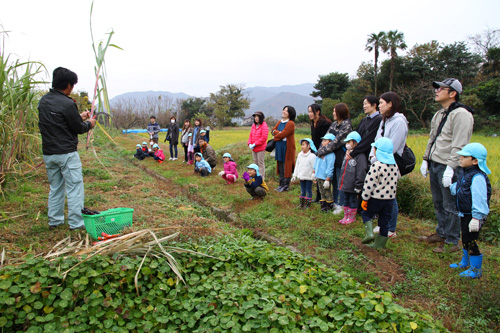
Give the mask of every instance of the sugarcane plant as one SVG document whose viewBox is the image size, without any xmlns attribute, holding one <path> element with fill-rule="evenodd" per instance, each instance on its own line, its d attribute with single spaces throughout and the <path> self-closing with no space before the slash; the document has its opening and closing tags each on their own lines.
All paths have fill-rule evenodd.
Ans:
<svg viewBox="0 0 500 333">
<path fill-rule="evenodd" d="M 40 93 L 35 88 L 36 84 L 43 83 L 35 78 L 41 73 L 46 71 L 43 63 L 32 61 L 20 61 L 19 59 L 11 60 L 11 54 L 5 54 L 5 39 L 8 32 L 1 29 L 0 33 L 2 41 L 0 51 L 0 192 L 3 196 L 3 187 L 8 174 L 22 174 L 26 167 L 33 169 L 36 165 L 34 158 L 39 150 L 40 138 L 38 134 L 38 114 L 35 109 Z"/>
<path fill-rule="evenodd" d="M 111 39 L 114 32 L 113 30 L 110 32 L 106 42 L 101 41 L 96 45 L 93 33 L 92 24 L 92 15 L 94 3 L 92 1 L 90 13 L 90 30 L 92 42 L 92 46 L 96 62 L 96 66 L 94 68 L 96 77 L 93 98 L 91 108 L 91 117 L 98 113 L 104 113 L 109 115 L 110 111 L 110 105 L 107 91 L 106 78 L 105 55 L 109 47 L 113 47 L 121 50 L 121 48 L 115 44 L 111 44 Z M 90 130 L 87 135 L 86 149 L 88 149 L 94 131 Z M 97 121 L 97 126 L 106 134 L 111 141 L 115 142 Z"/>
</svg>

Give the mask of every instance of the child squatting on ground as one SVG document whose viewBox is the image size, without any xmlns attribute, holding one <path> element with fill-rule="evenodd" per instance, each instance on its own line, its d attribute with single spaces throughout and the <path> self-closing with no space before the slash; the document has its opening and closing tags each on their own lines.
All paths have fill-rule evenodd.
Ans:
<svg viewBox="0 0 500 333">
<path fill-rule="evenodd" d="M 161 163 L 165 160 L 165 156 L 164 155 L 163 150 L 160 149 L 158 144 L 154 144 L 153 147 L 154 154 L 153 157 L 156 160 L 160 163 Z"/>
<path fill-rule="evenodd" d="M 316 158 L 315 153 L 317 150 L 312 140 L 307 138 L 300 140 L 301 147 L 301 151 L 298 155 L 296 160 L 294 172 L 292 178 L 292 183 L 299 179 L 301 188 L 300 203 L 298 207 L 302 209 L 309 208 L 311 204 L 312 200 L 312 188 L 314 171 L 314 167 Z"/>
<path fill-rule="evenodd" d="M 479 236 L 479 232 L 489 211 L 489 204 L 491 196 L 491 185 L 487 175 L 491 173 L 486 164 L 487 152 L 486 148 L 480 143 L 469 143 L 463 147 L 461 151 L 457 152 L 460 156 L 460 165 L 464 170 L 462 178 L 451 185 L 450 190 L 452 195 L 456 195 L 457 201 L 457 207 L 461 221 L 462 240 L 463 252 L 461 261 L 457 264 L 451 264 L 450 267 L 455 268 L 468 269 L 458 274 L 462 277 L 473 278 L 479 278 L 482 274 L 482 264 L 483 254 L 480 253 L 477 241 Z"/>
<path fill-rule="evenodd" d="M 360 194 L 362 190 L 366 175 L 367 165 L 366 154 L 358 154 L 353 158 L 348 158 L 348 154 L 346 154 L 342 164 L 338 190 L 344 192 L 344 218 L 339 221 L 340 224 L 346 225 L 355 221 L 356 214 L 358 206 L 358 194 Z M 354 131 L 349 133 L 344 140 L 346 143 L 346 150 L 350 152 L 358 145 L 361 140 L 361 136 L 358 132 Z"/>
<path fill-rule="evenodd" d="M 244 184 L 247 192 L 252 196 L 252 200 L 258 199 L 262 200 L 267 194 L 269 190 L 268 187 L 259 172 L 259 167 L 255 164 L 251 164 L 247 166 L 247 171 L 243 174 L 242 178 L 243 178 L 245 182 Z"/>
<path fill-rule="evenodd" d="M 195 167 L 194 169 L 195 173 L 198 173 L 203 177 L 207 176 L 211 173 L 212 169 L 210 165 L 203 157 L 202 153 L 199 152 L 195 154 Z"/>
<path fill-rule="evenodd" d="M 363 244 L 367 244 L 374 240 L 374 242 L 368 246 L 374 248 L 385 248 L 388 238 L 388 224 L 390 220 L 394 203 L 396 196 L 397 182 L 400 177 L 400 173 L 395 161 L 393 153 L 393 144 L 390 138 L 381 137 L 372 145 L 375 149 L 375 154 L 377 161 L 371 165 L 365 180 L 362 195 L 362 217 L 365 229 L 365 237 L 362 241 Z M 380 233 L 374 236 L 373 229 L 373 217 L 378 214 L 378 225 L 380 228 Z"/>
<path fill-rule="evenodd" d="M 229 153 L 225 153 L 223 156 L 224 166 L 224 170 L 219 173 L 219 177 L 220 176 L 225 180 L 227 185 L 232 184 L 237 180 L 238 176 L 237 168 L 237 164 L 234 161 Z"/>
<path fill-rule="evenodd" d="M 140 144 L 137 144 L 136 147 L 136 154 L 135 152 L 134 157 L 140 160 L 144 160 L 144 158 L 148 156 L 146 152 L 145 154 Z"/>
<path fill-rule="evenodd" d="M 321 157 L 317 157 L 315 161 L 314 170 L 313 181 L 315 180 L 317 182 L 321 197 L 320 201 L 321 207 L 321 212 L 326 213 L 330 210 L 333 203 L 333 198 L 331 186 L 330 181 L 332 179 L 333 175 L 335 160 L 335 154 L 336 153 L 332 152 Z M 326 146 L 336 138 L 331 132 L 322 137 L 321 147 Z"/>
</svg>

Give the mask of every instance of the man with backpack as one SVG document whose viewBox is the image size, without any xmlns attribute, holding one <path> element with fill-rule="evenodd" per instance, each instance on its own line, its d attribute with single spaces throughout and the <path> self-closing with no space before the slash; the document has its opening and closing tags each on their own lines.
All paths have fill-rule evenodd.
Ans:
<svg viewBox="0 0 500 333">
<path fill-rule="evenodd" d="M 425 178 L 429 174 L 431 190 L 435 212 L 438 223 L 435 234 L 420 237 L 420 240 L 430 243 L 441 243 L 433 251 L 438 253 L 459 251 L 460 225 L 455 197 L 451 195 L 449 188 L 451 184 L 457 180 L 462 172 L 459 161 L 461 156 L 456 153 L 470 142 L 473 129 L 473 110 L 459 102 L 459 96 L 462 92 L 462 86 L 459 80 L 452 78 L 448 78 L 441 82 L 433 82 L 432 84 L 435 89 L 435 101 L 443 107 L 432 117 L 429 139 L 424 155 L 420 171 Z"/>
</svg>

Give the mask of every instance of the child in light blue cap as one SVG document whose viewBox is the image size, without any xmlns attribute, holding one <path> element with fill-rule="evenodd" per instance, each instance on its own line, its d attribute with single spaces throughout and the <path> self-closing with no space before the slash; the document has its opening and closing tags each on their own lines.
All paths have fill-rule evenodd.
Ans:
<svg viewBox="0 0 500 333">
<path fill-rule="evenodd" d="M 300 140 L 301 147 L 301 151 L 298 155 L 296 160 L 295 167 L 292 177 L 292 182 L 295 182 L 297 179 L 300 180 L 301 194 L 299 197 L 300 204 L 297 208 L 305 209 L 310 207 L 312 200 L 312 186 L 313 182 L 314 168 L 316 157 L 315 153 L 317 150 L 312 140 L 308 138 Z"/>
<path fill-rule="evenodd" d="M 335 162 L 335 153 L 331 152 L 323 156 L 316 158 L 314 168 L 314 173 L 313 180 L 316 182 L 321 195 L 321 201 L 320 199 L 321 208 L 321 212 L 326 213 L 331 210 L 334 202 L 333 197 L 330 181 L 333 179 L 333 175 Z M 325 147 L 336 138 L 332 133 L 328 133 L 321 138 L 322 142 L 321 146 Z"/>
<path fill-rule="evenodd" d="M 365 154 L 358 154 L 351 159 L 350 154 L 346 154 L 343 161 L 338 182 L 338 190 L 344 192 L 344 218 L 339 221 L 340 224 L 346 225 L 355 221 L 356 214 L 358 206 L 358 196 L 363 188 L 367 169 L 367 159 Z M 358 145 L 361 140 L 360 134 L 355 131 L 351 131 L 344 140 L 347 152 L 350 152 Z"/>
<path fill-rule="evenodd" d="M 362 217 L 365 229 L 365 237 L 362 241 L 363 244 L 367 244 L 374 240 L 374 242 L 368 246 L 374 248 L 385 248 L 388 238 L 388 224 L 390 220 L 396 194 L 397 182 L 400 177 L 400 173 L 393 155 L 393 144 L 390 138 L 381 137 L 376 142 L 372 143 L 377 160 L 371 165 L 365 180 L 362 193 Z M 379 217 L 378 224 L 380 231 L 378 235 L 374 236 L 373 229 L 373 219 L 377 213 Z"/>
<path fill-rule="evenodd" d="M 141 144 L 137 144 L 136 147 L 136 152 L 133 156 L 139 160 L 145 160 L 143 159 L 147 156 L 142 149 Z"/>
<path fill-rule="evenodd" d="M 491 184 L 487 175 L 491 173 L 486 164 L 487 152 L 486 148 L 480 143 L 469 143 L 463 147 L 461 151 L 457 152 L 460 156 L 460 165 L 463 169 L 463 175 L 457 182 L 452 184 L 450 188 L 451 194 L 456 196 L 458 214 L 461 218 L 461 225 L 463 252 L 461 261 L 457 264 L 451 264 L 450 268 L 469 268 L 459 274 L 461 277 L 474 278 L 482 277 L 482 264 L 483 254 L 480 253 L 477 241 L 479 236 L 479 232 L 489 211 L 489 204 L 491 196 Z"/>
</svg>

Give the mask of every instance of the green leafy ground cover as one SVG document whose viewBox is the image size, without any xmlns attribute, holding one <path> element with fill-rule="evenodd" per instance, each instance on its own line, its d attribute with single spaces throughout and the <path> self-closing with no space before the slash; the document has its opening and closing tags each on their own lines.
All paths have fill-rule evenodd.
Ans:
<svg viewBox="0 0 500 333">
<path fill-rule="evenodd" d="M 221 331 L 282 332 L 318 331 L 375 332 L 388 331 L 411 332 L 443 331 L 445 329 L 431 317 L 408 310 L 397 304 L 390 293 L 381 291 L 370 291 L 345 273 L 340 273 L 314 260 L 288 250 L 240 234 L 236 237 L 211 238 L 194 243 L 174 244 L 214 256 L 219 259 L 181 255 L 179 258 L 187 284 L 176 284 L 175 276 L 162 259 L 147 259 L 139 274 L 140 296 L 136 294 L 134 278 L 141 259 L 97 257 L 71 271 L 65 280 L 61 281 L 61 272 L 76 264 L 77 260 L 71 258 L 50 263 L 40 259 L 29 259 L 21 266 L 4 268 L 0 277 L 0 326 L 13 331 L 41 332 L 46 331 L 74 332 L 139 331 L 170 332 L 178 331 L 193 332 Z"/>
</svg>

